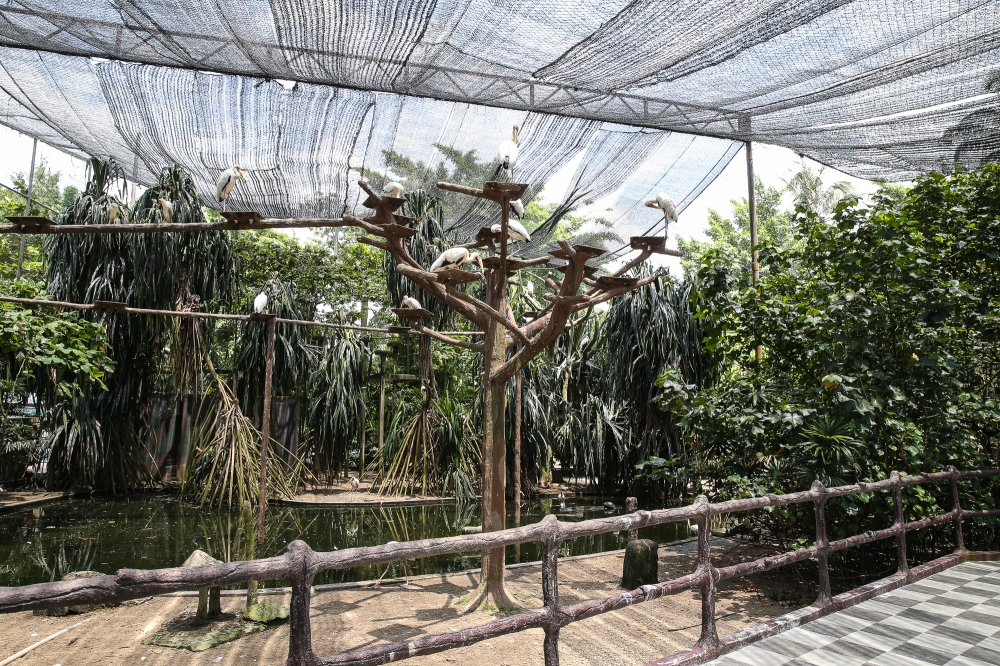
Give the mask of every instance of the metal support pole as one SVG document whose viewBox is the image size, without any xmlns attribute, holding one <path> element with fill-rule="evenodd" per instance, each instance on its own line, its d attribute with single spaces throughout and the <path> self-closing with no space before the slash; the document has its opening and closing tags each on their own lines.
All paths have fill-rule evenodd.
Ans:
<svg viewBox="0 0 1000 666">
<path fill-rule="evenodd" d="M 559 651 L 558 644 L 560 628 L 558 624 L 559 604 L 558 578 L 557 569 L 559 541 L 551 537 L 543 543 L 545 550 L 542 571 L 542 580 L 543 600 L 550 620 L 544 628 L 545 635 L 543 645 L 544 662 L 546 666 L 559 666 Z"/>
<path fill-rule="evenodd" d="M 829 544 L 827 533 L 825 515 L 825 505 L 827 497 L 826 489 L 821 481 L 817 480 L 812 483 L 811 491 L 814 496 L 816 532 L 816 543 L 819 553 L 817 557 L 818 565 L 818 592 L 817 605 L 829 604 L 832 598 L 829 574 L 829 564 L 828 560 Z"/>
<path fill-rule="evenodd" d="M 748 211 L 750 231 L 752 284 L 757 285 L 759 278 L 758 231 L 755 198 L 755 180 L 752 150 L 752 141 L 745 141 L 745 151 L 747 167 L 748 191 Z M 757 345 L 755 352 L 756 361 L 760 363 L 762 359 L 762 345 Z"/>
<path fill-rule="evenodd" d="M 707 582 L 700 584 L 701 602 L 701 635 L 696 646 L 704 650 L 715 651 L 720 645 L 715 619 L 716 597 L 716 583 L 717 571 L 712 567 L 710 538 L 711 516 L 710 503 L 705 495 L 699 495 L 695 501 L 695 505 L 700 505 L 700 512 L 697 519 L 698 529 L 698 557 L 697 568 L 705 574 Z"/>
<path fill-rule="evenodd" d="M 257 542 L 259 546 L 263 545 L 265 532 L 265 517 L 267 505 L 267 476 L 268 454 L 270 435 L 270 420 L 275 330 L 276 315 L 267 315 L 267 343 L 261 436 L 260 478 L 257 525 Z"/>
<path fill-rule="evenodd" d="M 958 483 L 959 474 L 958 470 L 954 466 L 950 466 L 949 471 L 951 475 L 950 485 L 952 500 L 952 505 L 954 532 L 954 536 L 956 545 L 955 554 L 964 554 L 966 550 L 964 540 L 962 522 L 962 511 L 960 503 Z"/>
<path fill-rule="evenodd" d="M 905 575 L 909 578 L 909 571 L 906 547 L 905 517 L 904 508 L 902 497 L 902 488 L 898 471 L 893 471 L 890 475 L 890 479 L 892 483 L 894 506 L 894 516 L 893 529 L 898 529 L 899 531 L 896 536 L 898 565 L 897 573 Z"/>
<path fill-rule="evenodd" d="M 35 170 L 36 154 L 38 141 L 36 137 L 33 141 L 33 145 L 27 192 L 25 212 L 25 216 L 30 216 L 33 192 L 33 185 Z M 26 243 L 25 235 L 20 233 L 18 259 L 16 271 L 16 278 L 20 279 L 22 275 L 22 270 L 23 260 Z"/>
<path fill-rule="evenodd" d="M 522 371 L 518 370 L 515 376 L 514 445 L 514 486 L 513 490 L 514 500 L 515 524 L 520 527 L 521 514 L 522 470 L 522 441 L 521 437 L 522 419 Z"/>
</svg>

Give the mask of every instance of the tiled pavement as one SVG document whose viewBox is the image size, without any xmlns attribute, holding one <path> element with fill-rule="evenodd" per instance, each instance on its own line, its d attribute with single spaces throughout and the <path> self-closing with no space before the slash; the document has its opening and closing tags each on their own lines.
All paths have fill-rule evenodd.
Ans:
<svg viewBox="0 0 1000 666">
<path fill-rule="evenodd" d="M 1000 562 L 967 562 L 940 573 L 728 654 L 707 664 L 714 666 L 1000 666 Z"/>
</svg>

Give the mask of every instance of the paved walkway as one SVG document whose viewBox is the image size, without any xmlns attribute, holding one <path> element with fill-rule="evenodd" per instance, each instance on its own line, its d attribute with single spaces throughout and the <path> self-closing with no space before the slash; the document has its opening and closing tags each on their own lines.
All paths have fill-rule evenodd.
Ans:
<svg viewBox="0 0 1000 666">
<path fill-rule="evenodd" d="M 731 653 L 708 663 L 715 666 L 1000 666 L 1000 562 L 967 562 L 917 582 Z"/>
</svg>

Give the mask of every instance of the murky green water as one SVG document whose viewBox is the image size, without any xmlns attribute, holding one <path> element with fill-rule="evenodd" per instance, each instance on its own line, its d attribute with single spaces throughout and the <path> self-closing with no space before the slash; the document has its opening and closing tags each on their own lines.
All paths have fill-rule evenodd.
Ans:
<svg viewBox="0 0 1000 666">
<path fill-rule="evenodd" d="M 0 587 L 56 580 L 69 571 L 94 570 L 109 573 L 124 567 L 153 568 L 179 566 L 197 548 L 223 561 L 252 558 L 255 535 L 252 515 L 200 509 L 169 496 L 141 496 L 124 499 L 71 499 L 0 516 Z M 287 507 L 271 505 L 264 548 L 257 557 L 281 554 L 291 540 L 302 539 L 318 551 L 462 534 L 462 527 L 479 524 L 479 505 L 372 508 Z M 522 524 L 535 523 L 551 512 L 568 522 L 625 513 L 621 498 L 567 498 L 563 507 L 557 499 L 534 500 L 522 505 Z M 458 571 L 480 566 L 478 552 L 421 559 L 408 564 L 409 575 Z M 562 544 L 562 557 L 623 549 L 628 535 L 621 533 L 575 539 Z M 320 573 L 315 584 L 365 580 L 379 577 L 384 568 L 361 567 Z M 664 542 L 687 537 L 685 524 L 659 526 L 642 530 L 640 536 Z M 539 544 L 524 544 L 519 549 L 507 548 L 507 563 L 536 561 L 541 558 Z M 402 576 L 401 565 L 394 565 L 388 576 Z M 616 510 L 604 510 L 604 501 L 614 501 Z M 513 526 L 513 508 L 508 508 L 509 525 Z"/>
</svg>

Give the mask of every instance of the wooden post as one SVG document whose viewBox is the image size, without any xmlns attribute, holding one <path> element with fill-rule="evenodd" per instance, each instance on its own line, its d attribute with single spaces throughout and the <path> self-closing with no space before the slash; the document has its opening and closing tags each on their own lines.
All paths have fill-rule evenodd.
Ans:
<svg viewBox="0 0 1000 666">
<path fill-rule="evenodd" d="M 267 471 L 270 428 L 271 394 L 272 386 L 275 326 L 276 315 L 267 315 L 267 343 L 261 436 L 261 452 L 259 493 L 257 527 L 257 545 L 263 545 L 265 533 L 265 517 L 267 505 Z"/>
<path fill-rule="evenodd" d="M 37 145 L 38 141 L 36 137 L 33 141 L 33 145 L 26 201 L 25 216 L 31 216 L 31 209 L 33 190 L 33 184 L 35 169 Z M 20 233 L 18 259 L 16 271 L 16 278 L 20 279 L 22 275 L 22 269 L 23 259 L 26 242 L 25 235 Z"/>
<path fill-rule="evenodd" d="M 832 598 L 829 574 L 829 543 L 826 526 L 825 513 L 825 505 L 827 498 L 827 492 L 821 481 L 815 480 L 812 485 L 811 490 L 814 496 L 816 533 L 816 545 L 819 550 L 818 559 L 818 592 L 817 605 L 823 605 L 829 604 Z"/>
<path fill-rule="evenodd" d="M 626 513 L 630 514 L 635 513 L 638 509 L 637 497 L 627 497 L 625 503 Z M 636 541 L 638 538 L 638 528 L 631 528 L 628 532 L 628 542 Z"/>
<path fill-rule="evenodd" d="M 379 426 L 378 455 L 379 459 L 382 460 L 384 441 L 384 427 L 385 405 L 385 355 L 380 355 L 380 371 L 379 375 L 380 381 L 379 406 Z"/>
<path fill-rule="evenodd" d="M 522 442 L 521 438 L 522 418 L 522 371 L 518 370 L 515 376 L 514 450 L 514 487 L 513 491 L 514 497 L 515 524 L 520 527 L 521 511 L 522 473 Z"/>
<path fill-rule="evenodd" d="M 953 466 L 949 466 L 949 471 L 951 475 L 950 485 L 952 500 L 953 524 L 954 529 L 955 549 L 955 554 L 964 554 L 966 550 L 964 540 L 962 522 L 962 510 L 960 502 L 958 483 L 959 473 L 957 469 Z"/>
<path fill-rule="evenodd" d="M 700 585 L 701 605 L 701 635 L 696 646 L 708 650 L 714 650 L 718 648 L 720 643 L 717 631 L 715 614 L 716 602 L 716 576 L 717 572 L 713 569 L 711 561 L 711 543 L 710 539 L 711 517 L 710 503 L 705 495 L 699 495 L 694 503 L 702 508 L 696 522 L 699 528 L 698 535 L 698 556 L 697 569 L 706 575 L 706 582 Z"/>
<path fill-rule="evenodd" d="M 897 573 L 906 575 L 909 578 L 909 571 L 906 548 L 906 539 L 904 507 L 902 497 L 902 488 L 900 480 L 900 475 L 898 471 L 893 471 L 890 475 L 890 479 L 892 483 L 894 506 L 894 517 L 893 528 L 900 530 L 896 535 L 898 564 Z"/>
</svg>

